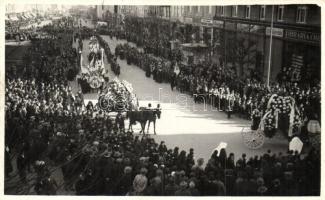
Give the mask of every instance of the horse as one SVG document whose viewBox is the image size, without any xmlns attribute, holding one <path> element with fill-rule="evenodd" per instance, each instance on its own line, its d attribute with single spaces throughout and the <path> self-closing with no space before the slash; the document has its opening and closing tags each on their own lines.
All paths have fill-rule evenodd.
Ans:
<svg viewBox="0 0 325 200">
<path fill-rule="evenodd" d="M 141 126 L 141 131 L 139 132 L 145 134 L 145 127 L 147 120 L 147 112 L 143 110 L 138 110 L 140 111 L 128 111 L 127 114 L 126 118 L 129 118 L 129 128 L 128 130 L 133 132 L 132 125 L 136 124 L 136 122 L 139 122 Z"/>
<path fill-rule="evenodd" d="M 155 109 L 157 110 L 146 110 L 132 111 L 128 111 L 127 114 L 127 118 L 129 118 L 129 130 L 133 131 L 132 126 L 133 125 L 137 122 L 139 122 L 141 126 L 141 131 L 139 132 L 145 134 L 145 129 L 147 121 L 148 121 L 148 125 L 147 132 L 148 134 L 149 132 L 150 123 L 153 122 L 154 126 L 154 134 L 156 134 L 155 127 L 155 125 L 157 117 L 160 118 L 160 113 L 161 113 L 159 109 Z"/>
</svg>

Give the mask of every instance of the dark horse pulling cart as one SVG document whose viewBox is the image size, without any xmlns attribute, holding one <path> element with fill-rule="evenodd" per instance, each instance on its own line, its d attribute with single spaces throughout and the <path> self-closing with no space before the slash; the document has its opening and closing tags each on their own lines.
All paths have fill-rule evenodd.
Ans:
<svg viewBox="0 0 325 200">
<path fill-rule="evenodd" d="M 129 131 L 131 131 L 133 132 L 132 126 L 136 124 L 136 122 L 139 122 L 141 126 L 141 131 L 139 132 L 145 134 L 145 127 L 147 122 L 148 122 L 147 135 L 149 132 L 149 130 L 151 122 L 153 122 L 154 129 L 154 133 L 156 136 L 156 128 L 155 130 L 156 120 L 157 118 L 160 119 L 161 113 L 159 106 L 157 107 L 159 108 L 153 109 L 140 108 L 139 110 L 135 111 L 127 111 L 127 118 L 129 118 Z"/>
</svg>

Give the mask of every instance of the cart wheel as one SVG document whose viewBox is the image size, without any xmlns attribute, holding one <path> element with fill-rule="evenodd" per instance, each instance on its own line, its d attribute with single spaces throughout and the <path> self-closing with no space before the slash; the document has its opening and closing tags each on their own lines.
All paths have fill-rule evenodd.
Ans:
<svg viewBox="0 0 325 200">
<path fill-rule="evenodd" d="M 258 149 L 262 147 L 264 143 L 265 139 L 265 136 L 262 130 L 261 129 L 255 130 L 251 130 L 250 127 L 246 127 L 248 128 L 243 128 L 242 133 L 243 141 L 246 146 L 251 149 Z"/>
</svg>

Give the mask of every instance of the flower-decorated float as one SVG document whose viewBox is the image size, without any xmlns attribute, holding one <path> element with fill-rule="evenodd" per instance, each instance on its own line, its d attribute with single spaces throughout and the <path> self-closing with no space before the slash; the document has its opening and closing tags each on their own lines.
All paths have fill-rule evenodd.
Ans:
<svg viewBox="0 0 325 200">
<path fill-rule="evenodd" d="M 244 144 L 248 147 L 252 149 L 257 149 L 263 146 L 265 137 L 272 138 L 278 133 L 282 133 L 285 137 L 289 139 L 294 137 L 298 131 L 302 122 L 302 117 L 293 98 L 289 96 L 283 96 L 276 94 L 268 95 L 268 99 L 266 107 L 264 110 L 260 110 L 256 109 L 252 112 L 252 126 L 249 128 L 243 128 L 242 135 Z"/>
<path fill-rule="evenodd" d="M 133 92 L 133 88 L 131 84 L 126 81 L 125 80 L 121 81 L 117 78 L 116 77 L 113 81 L 109 82 L 105 88 L 103 88 L 99 96 L 98 100 L 99 106 L 103 109 L 107 111 L 111 111 L 115 112 L 120 111 L 137 110 L 138 106 L 138 101 L 135 94 Z"/>
<path fill-rule="evenodd" d="M 81 55 L 81 62 L 80 60 L 81 69 L 81 73 L 79 76 L 78 81 L 81 86 L 82 91 L 83 93 L 96 92 L 96 94 L 101 87 L 102 87 L 105 82 L 104 76 L 105 72 L 104 62 L 103 58 L 104 54 L 103 52 L 103 48 L 100 48 L 97 38 L 93 35 L 90 39 L 89 46 L 89 50 L 90 52 L 88 56 L 88 63 L 90 63 L 86 66 L 83 65 L 83 58 Z"/>
</svg>

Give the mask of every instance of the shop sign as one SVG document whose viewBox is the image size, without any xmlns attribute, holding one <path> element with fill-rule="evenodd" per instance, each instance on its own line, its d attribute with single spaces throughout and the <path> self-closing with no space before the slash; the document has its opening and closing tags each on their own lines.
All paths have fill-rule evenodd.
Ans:
<svg viewBox="0 0 325 200">
<path fill-rule="evenodd" d="M 224 21 L 217 20 L 213 20 L 213 24 L 214 26 L 219 28 L 223 28 Z"/>
<path fill-rule="evenodd" d="M 249 32 L 249 25 L 248 24 L 244 24 L 238 23 L 237 26 L 237 30 L 243 32 Z"/>
<path fill-rule="evenodd" d="M 225 29 L 228 30 L 236 30 L 236 24 L 231 22 L 226 22 L 225 25 Z"/>
<path fill-rule="evenodd" d="M 318 33 L 307 32 L 301 31 L 290 30 L 286 30 L 285 33 L 285 37 L 287 38 L 301 40 L 311 42 L 320 42 L 320 34 Z"/>
<path fill-rule="evenodd" d="M 273 26 L 272 34 L 273 36 L 278 37 L 283 37 L 284 33 L 284 30 L 280 28 L 274 28 Z M 271 34 L 271 27 L 267 27 L 266 30 L 266 35 L 270 36 Z"/>
<path fill-rule="evenodd" d="M 213 20 L 205 19 L 201 19 L 201 23 L 212 24 L 213 24 Z"/>
<path fill-rule="evenodd" d="M 203 19 L 201 19 L 201 24 L 204 26 L 212 26 L 213 22 L 213 20 Z"/>
<path fill-rule="evenodd" d="M 185 23 L 193 23 L 193 18 L 185 18 L 184 22 L 185 20 Z"/>
</svg>

